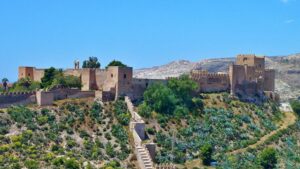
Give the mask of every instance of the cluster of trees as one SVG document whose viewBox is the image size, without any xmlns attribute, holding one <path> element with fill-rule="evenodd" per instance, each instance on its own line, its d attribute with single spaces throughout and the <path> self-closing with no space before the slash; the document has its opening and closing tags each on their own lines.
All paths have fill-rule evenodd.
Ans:
<svg viewBox="0 0 300 169">
<path fill-rule="evenodd" d="M 89 59 L 84 61 L 82 67 L 83 68 L 99 68 L 101 67 L 101 63 L 99 62 L 97 57 L 91 56 L 93 57 L 89 57 Z M 106 67 L 107 69 L 110 66 L 117 66 L 122 67 L 126 67 L 128 66 L 122 63 L 123 62 L 116 60 L 114 60 L 110 62 Z"/>
<path fill-rule="evenodd" d="M 152 110 L 160 114 L 167 115 L 175 115 L 175 118 L 179 119 L 185 117 L 190 112 L 196 115 L 203 111 L 203 103 L 201 98 L 195 96 L 196 90 L 197 92 L 198 87 L 197 83 L 192 80 L 187 75 L 183 75 L 178 78 L 173 78 L 168 81 L 167 86 L 161 83 L 157 83 L 150 86 L 147 89 L 144 93 L 144 99 L 143 103 L 139 107 L 139 112 L 142 116 L 146 117 L 150 117 Z"/>
<path fill-rule="evenodd" d="M 62 69 L 56 69 L 53 67 L 50 68 L 45 70 L 44 75 L 44 76 L 41 80 L 41 87 L 44 88 L 52 88 L 58 86 L 66 87 L 71 88 L 81 88 L 81 82 L 80 78 L 70 75 L 64 75 Z"/>
</svg>

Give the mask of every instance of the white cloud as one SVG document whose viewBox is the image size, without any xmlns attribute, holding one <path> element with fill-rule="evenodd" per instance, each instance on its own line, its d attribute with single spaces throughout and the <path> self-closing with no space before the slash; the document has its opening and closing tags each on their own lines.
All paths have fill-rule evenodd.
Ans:
<svg viewBox="0 0 300 169">
<path fill-rule="evenodd" d="M 292 19 L 289 19 L 284 21 L 286 22 L 284 23 L 288 24 L 292 23 L 296 20 Z"/>
</svg>

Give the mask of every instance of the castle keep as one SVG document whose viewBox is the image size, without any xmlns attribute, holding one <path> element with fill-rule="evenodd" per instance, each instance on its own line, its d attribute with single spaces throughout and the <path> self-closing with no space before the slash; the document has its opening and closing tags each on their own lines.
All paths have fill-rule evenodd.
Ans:
<svg viewBox="0 0 300 169">
<path fill-rule="evenodd" d="M 242 95 L 247 96 L 262 95 L 263 93 L 272 99 L 276 100 L 274 91 L 275 87 L 275 70 L 265 69 L 265 57 L 260 57 L 253 55 L 238 55 L 235 63 L 229 64 L 228 72 L 218 73 L 213 73 L 203 70 L 192 70 L 190 73 L 190 77 L 199 84 L 200 87 L 199 92 L 216 92 L 227 91 L 234 95 Z M 96 90 L 96 96 L 105 100 L 113 100 L 120 96 L 129 96 L 132 98 L 140 98 L 147 87 L 153 83 L 158 82 L 166 83 L 168 79 L 147 79 L 133 78 L 133 72 L 132 67 L 125 67 L 111 66 L 106 69 L 101 69 L 87 68 L 79 69 L 79 62 L 75 62 L 75 65 L 73 69 L 68 69 L 64 70 L 64 75 L 72 75 L 80 78 L 82 83 L 82 91 Z M 33 67 L 19 67 L 19 79 L 22 78 L 27 77 L 34 81 L 40 81 L 44 74 L 44 69 L 37 69 Z"/>
<path fill-rule="evenodd" d="M 265 68 L 265 57 L 260 57 L 253 55 L 238 55 L 235 63 L 233 63 L 230 65 L 227 73 L 210 73 L 206 71 L 198 70 L 191 70 L 190 77 L 196 81 L 200 86 L 200 92 L 212 92 L 229 91 L 233 95 L 243 95 L 250 96 L 262 94 L 264 92 L 273 99 L 276 99 L 274 91 L 275 89 L 275 70 Z"/>
</svg>

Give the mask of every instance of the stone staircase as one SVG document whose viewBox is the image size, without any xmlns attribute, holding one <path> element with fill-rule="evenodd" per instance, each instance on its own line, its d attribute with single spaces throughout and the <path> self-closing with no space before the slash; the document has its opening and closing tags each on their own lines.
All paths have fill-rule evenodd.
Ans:
<svg viewBox="0 0 300 169">
<path fill-rule="evenodd" d="M 138 113 L 134 111 L 134 107 L 129 97 L 127 96 L 126 95 L 125 100 L 125 101 L 129 110 L 131 115 L 130 126 L 130 130 L 132 133 L 134 141 L 134 150 L 137 158 L 138 164 L 140 169 L 176 169 L 175 165 L 170 164 L 166 164 L 158 165 L 154 166 L 149 150 L 151 150 L 146 147 L 147 146 L 141 142 L 145 139 L 145 133 L 144 126 L 145 128 L 145 123 Z M 152 149 L 151 152 L 155 152 L 155 148 L 154 151 Z"/>
<path fill-rule="evenodd" d="M 143 129 L 145 128 L 142 128 L 142 131 L 137 129 L 139 127 L 141 127 L 145 125 L 143 119 L 139 116 L 137 112 L 134 111 L 134 107 L 129 97 L 126 96 L 125 98 L 125 102 L 127 103 L 128 110 L 130 111 L 131 115 L 130 128 L 130 132 L 131 130 L 134 140 L 134 145 L 135 153 L 137 157 L 138 165 L 139 163 L 139 168 L 144 169 L 154 169 L 154 165 L 151 157 L 147 148 L 142 143 L 145 131 Z"/>
<path fill-rule="evenodd" d="M 153 169 L 153 163 L 148 151 L 146 148 L 146 147 L 140 145 L 136 145 L 136 147 L 137 153 L 142 162 L 142 166 L 141 168 L 149 169 Z"/>
</svg>

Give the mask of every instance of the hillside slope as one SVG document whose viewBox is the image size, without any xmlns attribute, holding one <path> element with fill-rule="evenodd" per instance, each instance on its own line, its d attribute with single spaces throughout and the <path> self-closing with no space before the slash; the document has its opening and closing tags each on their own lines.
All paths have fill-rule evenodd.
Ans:
<svg viewBox="0 0 300 169">
<path fill-rule="evenodd" d="M 193 69 L 198 69 L 207 70 L 211 72 L 223 72 L 228 70 L 228 65 L 234 62 L 236 58 L 221 58 L 217 59 L 208 59 L 202 60 L 198 62 L 192 62 L 184 60 L 176 61 L 172 62 L 168 64 L 151 68 L 141 69 L 134 70 L 134 77 L 145 78 L 154 78 L 154 79 L 180 76 L 178 75 L 189 73 Z M 266 64 L 267 68 L 272 68 L 276 69 L 276 91 L 280 94 L 282 99 L 286 100 L 290 98 L 296 98 L 300 96 L 300 54 L 293 54 L 295 55 L 281 56 L 274 56 L 266 58 Z"/>
<path fill-rule="evenodd" d="M 128 131 L 128 127 L 130 115 L 128 114 L 126 105 L 123 101 L 119 101 L 112 104 L 108 103 L 104 104 L 96 102 L 92 99 L 66 100 L 57 102 L 55 106 L 40 108 L 34 105 L 25 107 L 21 106 L 0 110 L 0 168 L 21 168 L 26 167 L 30 169 L 47 168 L 70 168 L 74 169 L 85 168 L 105 168 L 108 166 L 115 168 L 134 168 L 135 164 L 130 160 L 133 152 L 130 142 L 130 136 Z"/>
</svg>

